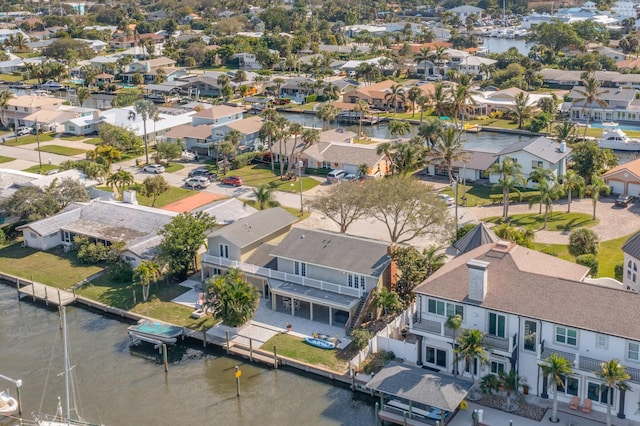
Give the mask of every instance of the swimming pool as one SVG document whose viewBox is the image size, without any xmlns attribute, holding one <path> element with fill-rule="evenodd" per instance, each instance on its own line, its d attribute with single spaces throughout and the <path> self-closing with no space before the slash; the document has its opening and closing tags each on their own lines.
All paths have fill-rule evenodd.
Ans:
<svg viewBox="0 0 640 426">
<path fill-rule="evenodd" d="M 68 83 L 80 85 L 83 85 L 84 83 L 84 79 L 68 79 L 67 82 Z"/>
<path fill-rule="evenodd" d="M 638 125 L 622 124 L 618 123 L 618 127 L 622 130 L 625 131 L 636 131 L 640 132 L 640 125 Z M 593 122 L 595 123 L 590 123 L 590 127 L 593 128 L 600 129 L 604 128 L 601 122 Z"/>
</svg>

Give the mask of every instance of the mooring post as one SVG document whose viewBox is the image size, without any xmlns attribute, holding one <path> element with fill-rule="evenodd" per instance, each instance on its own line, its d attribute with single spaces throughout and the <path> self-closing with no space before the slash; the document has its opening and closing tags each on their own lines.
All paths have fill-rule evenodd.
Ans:
<svg viewBox="0 0 640 426">
<path fill-rule="evenodd" d="M 60 291 L 61 290 L 57 289 L 58 297 L 58 302 L 59 306 L 62 306 L 61 295 Z"/>
<path fill-rule="evenodd" d="M 163 356 L 165 373 L 169 372 L 168 371 L 168 363 L 167 348 L 166 344 L 163 344 L 162 347 Z"/>
<path fill-rule="evenodd" d="M 206 349 L 207 343 L 207 337 L 206 330 L 203 330 L 203 347 L 205 347 Z"/>
<path fill-rule="evenodd" d="M 20 283 L 19 278 L 16 278 L 16 282 L 17 296 L 19 302 L 20 300 Z"/>
<path fill-rule="evenodd" d="M 250 354 L 249 358 L 252 363 L 253 361 L 253 349 L 252 338 L 249 338 L 249 346 Z"/>
<path fill-rule="evenodd" d="M 58 305 L 59 317 L 59 327 L 62 331 L 63 328 L 62 317 L 62 306 L 60 305 Z"/>
<path fill-rule="evenodd" d="M 376 402 L 375 405 L 375 411 L 376 426 L 379 426 L 379 411 L 380 409 L 379 402 Z"/>
<path fill-rule="evenodd" d="M 45 305 L 48 306 L 48 295 L 47 288 L 46 286 L 44 287 L 45 293 Z"/>
<path fill-rule="evenodd" d="M 32 290 L 32 299 L 34 303 L 35 301 L 35 286 L 33 280 L 31 280 Z"/>
<path fill-rule="evenodd" d="M 240 397 L 240 380 L 241 372 L 239 368 L 239 366 L 235 366 L 235 371 L 236 385 L 237 397 Z"/>
<path fill-rule="evenodd" d="M 20 387 L 22 383 L 20 379 L 15 382 L 16 386 L 16 393 L 18 405 L 18 412 L 21 416 L 22 414 L 22 404 L 20 391 Z"/>
<path fill-rule="evenodd" d="M 276 369 L 278 368 L 277 357 L 277 351 L 276 346 L 275 344 L 273 348 L 274 360 L 274 369 Z"/>
<path fill-rule="evenodd" d="M 230 343 L 229 330 L 226 330 L 226 352 L 228 356 L 229 354 L 229 347 Z"/>
</svg>

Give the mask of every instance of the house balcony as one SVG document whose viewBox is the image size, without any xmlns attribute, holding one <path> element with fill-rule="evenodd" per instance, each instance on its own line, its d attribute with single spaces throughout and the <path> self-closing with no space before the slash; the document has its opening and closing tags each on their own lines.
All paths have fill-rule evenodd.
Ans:
<svg viewBox="0 0 640 426">
<path fill-rule="evenodd" d="M 576 354 L 570 352 L 562 351 L 551 348 L 546 348 L 544 339 L 541 343 L 541 359 L 543 360 L 548 358 L 551 354 L 555 353 L 566 360 L 572 365 L 575 365 Z"/>
<path fill-rule="evenodd" d="M 201 258 L 203 266 L 208 265 L 219 268 L 237 268 L 243 272 L 257 277 L 291 283 L 348 296 L 359 298 L 363 296 L 364 290 L 352 288 L 347 286 L 316 279 L 275 270 L 251 264 L 236 261 L 225 258 L 203 254 Z"/>
<path fill-rule="evenodd" d="M 578 366 L 580 370 L 592 372 L 596 372 L 601 370 L 601 364 L 608 361 L 581 356 L 579 356 L 578 362 Z M 640 383 L 640 369 L 626 367 L 625 370 L 631 377 L 630 377 L 629 381 L 637 383 Z"/>
<path fill-rule="evenodd" d="M 424 332 L 432 334 L 442 335 L 443 323 L 437 321 L 426 319 L 421 319 L 423 320 L 413 322 L 413 329 L 420 332 Z"/>
<path fill-rule="evenodd" d="M 496 350 L 504 352 L 511 354 L 517 346 L 518 339 L 518 335 L 516 332 L 511 339 L 498 337 L 497 336 L 485 335 L 483 342 L 484 346 L 490 349 Z"/>
</svg>

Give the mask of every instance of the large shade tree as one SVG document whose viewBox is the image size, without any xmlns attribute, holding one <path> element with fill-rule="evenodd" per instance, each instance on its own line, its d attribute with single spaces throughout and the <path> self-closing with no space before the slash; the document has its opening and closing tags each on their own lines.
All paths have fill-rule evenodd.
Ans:
<svg viewBox="0 0 640 426">
<path fill-rule="evenodd" d="M 342 184 L 334 185 L 325 193 L 312 198 L 309 202 L 309 207 L 313 210 L 318 211 L 338 225 L 341 233 L 346 233 L 349 227 L 352 223 L 365 215 L 367 209 L 367 205 L 364 190 L 358 185 L 353 182 L 343 182 Z"/>
</svg>

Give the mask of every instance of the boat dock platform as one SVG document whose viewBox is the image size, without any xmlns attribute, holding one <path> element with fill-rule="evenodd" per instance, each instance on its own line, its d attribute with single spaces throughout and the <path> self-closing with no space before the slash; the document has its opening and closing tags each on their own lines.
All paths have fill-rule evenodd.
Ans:
<svg viewBox="0 0 640 426">
<path fill-rule="evenodd" d="M 75 293 L 33 281 L 34 280 L 26 280 L 7 274 L 1 273 L 0 278 L 8 281 L 14 283 L 18 292 L 18 298 L 21 299 L 25 297 L 30 298 L 34 301 L 38 300 L 43 301 L 48 305 L 51 304 L 58 306 L 65 306 L 73 303 L 76 301 L 76 297 Z"/>
<path fill-rule="evenodd" d="M 337 122 L 341 123 L 356 124 L 360 124 L 360 121 L 364 125 L 374 125 L 382 121 L 380 117 L 375 115 L 366 115 L 360 120 L 360 113 L 342 112 L 336 116 Z"/>
</svg>

